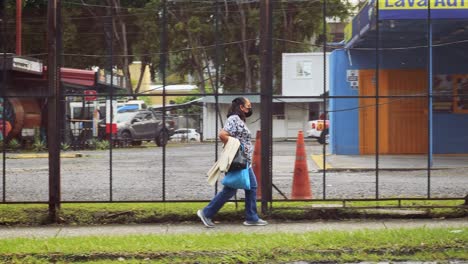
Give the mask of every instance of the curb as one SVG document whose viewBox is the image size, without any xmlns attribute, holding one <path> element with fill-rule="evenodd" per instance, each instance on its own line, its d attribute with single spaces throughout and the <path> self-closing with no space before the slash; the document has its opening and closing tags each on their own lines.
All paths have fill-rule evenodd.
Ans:
<svg viewBox="0 0 468 264">
<path fill-rule="evenodd" d="M 7 159 L 27 159 L 44 158 L 48 158 L 50 154 L 46 153 L 40 153 L 38 154 L 20 154 L 12 156 L 7 156 Z M 77 154 L 62 154 L 61 153 L 60 158 L 77 158 L 84 157 L 84 155 L 80 153 L 75 153 Z"/>
<path fill-rule="evenodd" d="M 323 156 L 322 154 L 316 155 L 312 154 L 314 155 L 311 155 L 311 159 L 314 161 L 316 165 L 319 169 L 319 171 L 323 171 L 324 169 L 324 161 Z M 325 170 L 328 171 L 334 170 L 335 168 L 328 163 L 325 162 Z"/>
<path fill-rule="evenodd" d="M 353 168 L 329 168 L 325 169 L 325 171 L 330 172 L 369 172 L 376 171 L 376 168 L 363 168 L 355 167 Z M 403 171 L 427 171 L 427 167 L 425 168 L 380 168 L 377 170 L 382 171 L 396 171 L 394 172 Z M 445 167 L 442 167 L 438 168 L 431 168 L 431 171 L 451 169 L 453 169 L 454 168 Z M 316 171 L 320 172 L 324 172 L 323 168 L 320 168 Z"/>
<path fill-rule="evenodd" d="M 312 161 L 314 162 L 318 169 L 316 170 L 319 172 L 327 171 L 328 172 L 364 172 L 375 171 L 376 169 L 374 166 L 373 168 L 367 167 L 334 167 L 329 163 L 325 161 L 325 169 L 324 166 L 324 160 L 322 154 L 312 154 L 311 157 Z M 378 167 L 378 171 L 427 171 L 427 167 L 402 168 L 401 168 Z M 453 169 L 453 167 L 432 167 L 431 170 L 433 171 L 438 170 L 442 170 Z M 464 167 L 459 168 L 468 168 L 468 166 Z"/>
</svg>

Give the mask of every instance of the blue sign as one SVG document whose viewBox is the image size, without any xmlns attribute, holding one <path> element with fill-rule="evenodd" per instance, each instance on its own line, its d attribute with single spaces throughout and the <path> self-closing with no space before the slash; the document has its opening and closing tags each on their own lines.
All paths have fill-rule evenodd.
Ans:
<svg viewBox="0 0 468 264">
<path fill-rule="evenodd" d="M 379 0 L 378 4 L 379 14 L 379 19 L 383 20 L 394 19 L 427 19 L 429 16 L 429 9 L 431 19 L 468 19 L 468 0 Z"/>
</svg>

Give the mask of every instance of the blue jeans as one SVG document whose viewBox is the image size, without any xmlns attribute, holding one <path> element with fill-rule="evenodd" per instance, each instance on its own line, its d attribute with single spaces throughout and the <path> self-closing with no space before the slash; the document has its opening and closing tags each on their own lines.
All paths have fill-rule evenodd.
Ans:
<svg viewBox="0 0 468 264">
<path fill-rule="evenodd" d="M 250 190 L 245 190 L 245 210 L 246 220 L 255 222 L 259 220 L 258 214 L 257 213 L 256 198 L 257 184 L 255 175 L 252 169 L 253 168 L 249 168 L 249 173 L 250 183 L 251 187 Z M 221 209 L 228 200 L 234 196 L 237 190 L 226 186 L 225 185 L 221 192 L 218 193 L 203 210 L 204 215 L 208 218 L 212 219 L 215 214 Z"/>
</svg>

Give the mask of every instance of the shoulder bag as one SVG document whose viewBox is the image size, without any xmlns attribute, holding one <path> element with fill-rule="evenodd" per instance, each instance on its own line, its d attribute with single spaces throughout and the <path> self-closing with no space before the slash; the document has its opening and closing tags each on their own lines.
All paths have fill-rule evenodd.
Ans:
<svg viewBox="0 0 468 264">
<path fill-rule="evenodd" d="M 240 145 L 237 151 L 235 156 L 232 161 L 229 168 L 228 172 L 244 169 L 248 166 L 247 165 L 248 160 L 246 154 L 245 154 L 243 145 Z"/>
<path fill-rule="evenodd" d="M 230 171 L 227 172 L 221 182 L 223 185 L 234 189 L 241 189 L 250 190 L 250 186 L 249 169 L 247 165 L 246 168 L 238 170 Z"/>
</svg>

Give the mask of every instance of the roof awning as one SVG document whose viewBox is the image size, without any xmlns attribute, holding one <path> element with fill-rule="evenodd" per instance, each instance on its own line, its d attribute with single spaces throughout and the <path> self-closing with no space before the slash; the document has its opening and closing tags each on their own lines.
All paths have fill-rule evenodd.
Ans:
<svg viewBox="0 0 468 264">
<path fill-rule="evenodd" d="M 68 84 L 81 86 L 90 87 L 94 86 L 96 81 L 95 72 L 90 70 L 86 70 L 67 68 L 61 68 L 61 81 Z"/>
<path fill-rule="evenodd" d="M 188 108 L 194 105 L 202 105 L 202 98 L 198 98 L 191 101 L 180 104 L 170 104 L 163 106 L 165 107 L 159 106 L 155 106 L 151 107 L 151 109 L 156 110 L 170 110 L 183 109 Z"/>
<path fill-rule="evenodd" d="M 377 45 L 377 35 L 379 39 L 378 48 L 412 48 L 427 47 L 428 39 L 428 29 L 429 21 L 431 21 L 433 46 L 442 46 L 460 42 L 468 39 L 468 0 L 378 0 L 370 0 L 353 19 L 346 27 L 345 32 L 345 49 L 375 49 Z M 378 36 L 377 33 L 377 9 L 379 22 L 378 27 Z M 431 9 L 428 8 L 429 1 Z"/>
<path fill-rule="evenodd" d="M 291 98 L 273 97 L 273 103 L 302 103 L 319 102 L 323 102 L 323 99 L 319 98 L 298 98 L 300 97 L 295 98 Z M 222 95 L 218 96 L 218 103 L 221 104 L 231 104 L 233 100 L 240 96 L 234 95 Z M 251 103 L 260 103 L 260 99 L 261 99 L 259 95 L 246 95 L 245 97 L 249 99 Z M 202 102 L 209 103 L 216 103 L 215 96 L 206 96 L 201 99 Z"/>
</svg>

